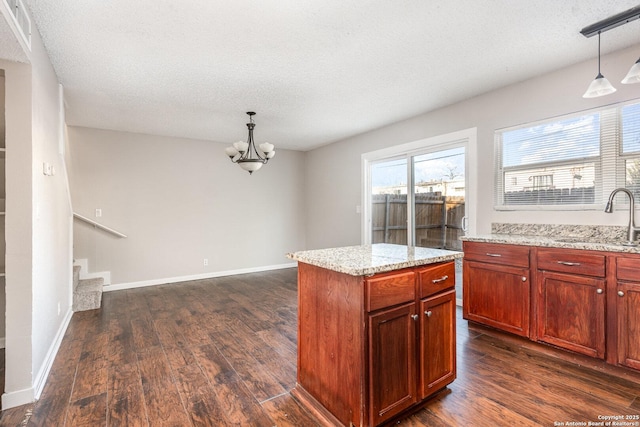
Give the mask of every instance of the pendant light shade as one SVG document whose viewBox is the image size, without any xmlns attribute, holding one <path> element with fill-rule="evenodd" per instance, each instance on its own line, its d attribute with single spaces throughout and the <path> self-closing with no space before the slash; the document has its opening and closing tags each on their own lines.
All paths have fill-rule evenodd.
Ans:
<svg viewBox="0 0 640 427">
<path fill-rule="evenodd" d="M 640 60 L 639 58 L 633 66 L 632 66 L 627 74 L 621 82 L 621 83 L 626 84 L 640 83 Z"/>
<path fill-rule="evenodd" d="M 606 78 L 601 74 L 600 69 L 600 30 L 598 33 L 598 74 L 594 80 L 592 81 L 587 90 L 583 95 L 583 98 L 591 98 L 598 97 L 610 94 L 616 92 L 616 90 Z"/>
<path fill-rule="evenodd" d="M 592 81 L 587 90 L 584 94 L 582 98 L 591 98 L 598 97 L 610 94 L 616 92 L 616 89 L 612 85 L 603 75 L 599 73 L 597 77 Z"/>
</svg>

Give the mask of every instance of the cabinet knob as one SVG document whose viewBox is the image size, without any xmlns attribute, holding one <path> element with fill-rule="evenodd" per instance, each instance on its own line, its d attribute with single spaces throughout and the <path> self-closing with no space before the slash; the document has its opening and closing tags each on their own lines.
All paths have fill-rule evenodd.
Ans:
<svg viewBox="0 0 640 427">
<path fill-rule="evenodd" d="M 597 294 L 601 294 L 603 293 L 603 289 L 599 288 L 596 290 Z"/>
<path fill-rule="evenodd" d="M 428 310 L 430 311 L 425 311 L 424 313 L 427 317 L 431 317 L 432 315 L 432 311 Z"/>
<path fill-rule="evenodd" d="M 620 290 L 620 291 L 617 292 L 618 296 L 622 297 L 624 296 L 624 292 Z"/>
<path fill-rule="evenodd" d="M 412 316 L 411 314 L 411 318 L 415 321 L 417 321 L 419 317 L 417 314 L 413 314 Z"/>
<path fill-rule="evenodd" d="M 526 282 L 527 280 L 527 278 L 523 276 L 522 278 L 522 282 Z"/>
</svg>

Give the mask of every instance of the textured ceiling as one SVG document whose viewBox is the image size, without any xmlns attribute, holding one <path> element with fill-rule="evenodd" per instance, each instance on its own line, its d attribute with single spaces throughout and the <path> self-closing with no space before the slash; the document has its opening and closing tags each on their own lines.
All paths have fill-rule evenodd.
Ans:
<svg viewBox="0 0 640 427">
<path fill-rule="evenodd" d="M 597 39 L 580 36 L 580 28 L 637 5 L 634 1 L 568 0 L 457 0 L 437 1 L 413 0 L 380 1 L 332 0 L 135 0 L 88 1 L 84 0 L 27 0 L 66 95 L 68 124 L 73 125 L 228 142 L 246 138 L 246 111 L 256 111 L 256 140 L 273 142 L 277 147 L 305 150 L 376 128 L 571 64 L 596 57 Z M 639 21 L 605 33 L 602 38 L 603 54 L 640 42 Z"/>
</svg>

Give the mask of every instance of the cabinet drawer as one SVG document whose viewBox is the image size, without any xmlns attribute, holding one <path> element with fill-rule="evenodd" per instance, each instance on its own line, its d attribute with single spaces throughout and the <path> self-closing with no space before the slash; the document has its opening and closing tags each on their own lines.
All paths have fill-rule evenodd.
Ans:
<svg viewBox="0 0 640 427">
<path fill-rule="evenodd" d="M 420 286 L 420 299 L 440 292 L 455 286 L 455 262 L 447 262 L 447 263 L 430 266 L 418 270 L 418 278 Z"/>
<path fill-rule="evenodd" d="M 464 242 L 463 251 L 464 249 L 464 258 L 468 260 L 514 266 L 528 268 L 529 266 L 529 256 L 530 250 L 528 247 L 512 245 L 487 243 L 469 242 Z"/>
<path fill-rule="evenodd" d="M 386 307 L 390 307 L 402 303 L 415 300 L 415 274 L 412 270 L 403 272 L 396 272 L 389 274 L 376 275 L 366 279 L 366 287 L 367 295 L 366 300 L 367 310 L 372 311 Z"/>
<path fill-rule="evenodd" d="M 603 255 L 591 252 L 578 250 L 554 249 L 539 249 L 537 258 L 538 262 L 538 269 L 543 270 L 570 273 L 587 276 L 601 277 L 605 277 L 605 256 Z"/>
<path fill-rule="evenodd" d="M 617 279 L 638 282 L 640 282 L 640 256 L 636 257 L 618 257 L 616 260 L 616 275 Z"/>
</svg>

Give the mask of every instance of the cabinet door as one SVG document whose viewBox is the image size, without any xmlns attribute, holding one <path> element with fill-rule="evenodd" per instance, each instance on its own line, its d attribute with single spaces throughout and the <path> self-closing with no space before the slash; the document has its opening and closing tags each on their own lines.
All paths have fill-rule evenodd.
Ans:
<svg viewBox="0 0 640 427">
<path fill-rule="evenodd" d="M 618 329 L 618 363 L 636 369 L 640 369 L 640 283 L 629 283 L 619 282 L 617 288 L 617 307 Z"/>
<path fill-rule="evenodd" d="M 530 309 L 529 269 L 470 261 L 464 260 L 463 267 L 463 315 L 465 319 L 474 321 L 522 336 L 529 337 Z"/>
<path fill-rule="evenodd" d="M 369 383 L 370 421 L 373 426 L 396 415 L 416 402 L 416 357 L 415 350 L 417 317 L 416 312 L 416 304 L 414 302 L 392 309 L 383 311 L 369 316 Z"/>
<path fill-rule="evenodd" d="M 604 358 L 605 352 L 605 284 L 604 280 L 589 277 L 541 271 L 539 276 L 540 296 L 540 302 L 538 310 L 538 336 L 539 340 L 576 352 L 599 358 Z"/>
<path fill-rule="evenodd" d="M 420 331 L 421 336 L 419 341 L 420 388 L 420 400 L 438 391 L 454 380 L 456 376 L 456 316 L 455 289 L 436 296 L 422 300 L 420 304 Z"/>
</svg>

